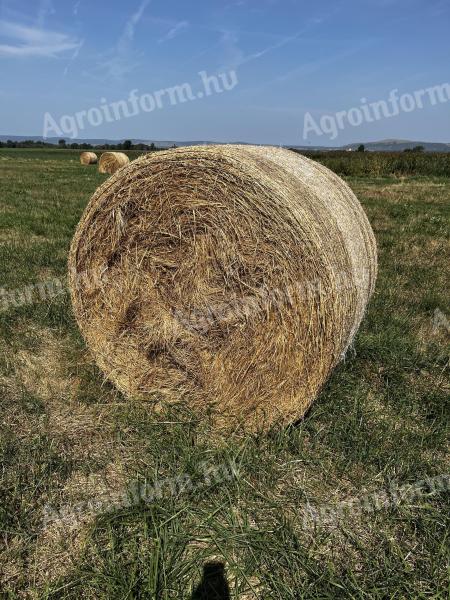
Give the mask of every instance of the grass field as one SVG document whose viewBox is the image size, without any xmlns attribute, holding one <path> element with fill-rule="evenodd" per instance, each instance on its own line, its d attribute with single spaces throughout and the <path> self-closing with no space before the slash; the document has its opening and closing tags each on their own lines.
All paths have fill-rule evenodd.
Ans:
<svg viewBox="0 0 450 600">
<path fill-rule="evenodd" d="M 5 598 L 178 599 L 203 597 L 198 589 L 204 564 L 222 562 L 231 598 L 298 599 L 350 598 L 401 599 L 448 598 L 449 492 L 424 485 L 422 493 L 398 498 L 398 487 L 448 474 L 449 352 L 450 179 L 442 177 L 355 177 L 347 179 L 366 209 L 377 238 L 380 263 L 377 290 L 355 343 L 302 423 L 261 436 L 231 438 L 217 446 L 209 435 L 207 423 L 198 423 L 183 407 L 155 416 L 144 403 L 127 400 L 103 381 L 80 338 L 64 288 L 57 295 L 46 293 L 42 282 L 64 281 L 69 244 L 79 218 L 93 190 L 108 177 L 78 163 L 78 151 L 0 150 L 0 302 L 1 489 L 0 518 L 0 596 Z M 305 519 L 307 505 L 317 509 L 384 492 L 386 505 L 358 510 L 358 501 L 337 519 Z M 118 502 L 107 512 L 84 503 L 125 493 L 128 502 Z M 78 508 L 76 521 L 43 519 L 66 506 Z M 137 484 L 147 485 L 154 498 L 136 497 Z"/>
<path fill-rule="evenodd" d="M 374 176 L 378 177 L 385 176 L 413 176 L 417 175 L 430 176 L 450 177 L 450 153 L 401 152 L 360 152 L 333 151 L 329 152 L 306 152 L 305 154 L 311 158 L 320 162 L 341 176 Z"/>
</svg>

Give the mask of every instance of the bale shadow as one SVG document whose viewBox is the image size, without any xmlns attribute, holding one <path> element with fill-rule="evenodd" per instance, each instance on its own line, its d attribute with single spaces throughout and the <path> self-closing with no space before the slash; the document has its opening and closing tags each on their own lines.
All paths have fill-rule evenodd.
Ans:
<svg viewBox="0 0 450 600">
<path fill-rule="evenodd" d="M 201 581 L 194 591 L 191 597 L 191 600 L 230 600 L 230 590 L 225 575 L 224 564 L 220 562 L 206 562 L 203 567 L 203 573 Z"/>
</svg>

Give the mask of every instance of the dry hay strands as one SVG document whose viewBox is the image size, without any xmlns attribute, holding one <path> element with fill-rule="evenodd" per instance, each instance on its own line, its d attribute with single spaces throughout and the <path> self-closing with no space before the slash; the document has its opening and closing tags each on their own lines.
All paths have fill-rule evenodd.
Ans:
<svg viewBox="0 0 450 600">
<path fill-rule="evenodd" d="M 98 159 L 97 155 L 93 152 L 82 152 L 80 155 L 80 163 L 84 165 L 95 164 L 97 163 Z"/>
<path fill-rule="evenodd" d="M 101 156 L 99 162 L 99 172 L 113 174 L 120 168 L 130 162 L 128 157 L 126 154 L 119 152 L 104 152 Z"/>
<path fill-rule="evenodd" d="M 79 327 L 100 368 L 119 389 L 132 396 L 188 403 L 195 411 L 213 414 L 216 428 L 228 430 L 242 425 L 248 430 L 266 429 L 275 422 L 290 423 L 303 415 L 354 338 L 374 288 L 377 269 L 376 245 L 372 229 L 358 200 L 344 181 L 320 164 L 285 149 L 232 145 L 183 148 L 144 155 L 99 187 L 89 203 L 75 233 L 69 259 L 72 301 Z M 81 274 L 100 273 L 102 277 L 92 281 Z"/>
</svg>

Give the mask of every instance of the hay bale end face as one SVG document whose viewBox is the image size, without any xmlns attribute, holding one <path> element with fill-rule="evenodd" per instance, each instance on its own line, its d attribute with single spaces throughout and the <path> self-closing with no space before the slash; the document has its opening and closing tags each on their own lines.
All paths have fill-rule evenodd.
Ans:
<svg viewBox="0 0 450 600">
<path fill-rule="evenodd" d="M 100 156 L 99 167 L 99 172 L 104 173 L 113 174 L 120 168 L 130 162 L 128 157 L 126 154 L 119 152 L 105 152 Z"/>
<path fill-rule="evenodd" d="M 82 152 L 80 155 L 80 163 L 84 165 L 95 164 L 96 164 L 98 159 L 96 154 L 93 152 Z"/>
<path fill-rule="evenodd" d="M 230 429 L 242 424 L 247 430 L 266 429 L 275 422 L 288 423 L 302 417 L 355 336 L 375 283 L 377 264 L 375 239 L 364 211 L 347 184 L 322 165 L 284 149 L 232 145 L 184 148 L 145 155 L 104 183 L 94 194 L 76 230 L 69 258 L 72 302 L 79 327 L 101 370 L 125 394 L 173 402 L 187 401 L 197 413 L 212 412 L 218 429 Z"/>
</svg>

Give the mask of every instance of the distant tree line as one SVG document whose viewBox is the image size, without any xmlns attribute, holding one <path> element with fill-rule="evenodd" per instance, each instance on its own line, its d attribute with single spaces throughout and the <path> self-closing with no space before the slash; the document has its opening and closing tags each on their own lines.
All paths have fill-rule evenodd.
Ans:
<svg viewBox="0 0 450 600">
<path fill-rule="evenodd" d="M 78 142 L 69 143 L 62 139 L 59 140 L 57 145 L 47 142 L 39 140 L 30 140 L 17 141 L 9 140 L 5 142 L 0 141 L 0 148 L 54 148 L 71 149 L 90 150 L 95 149 L 102 150 L 126 150 L 149 151 L 158 150 L 154 143 L 148 144 L 141 143 L 137 144 L 133 144 L 130 140 L 126 140 L 122 143 L 112 144 L 94 145 L 87 143 L 76 143 Z"/>
<path fill-rule="evenodd" d="M 419 146 L 415 146 L 412 148 L 407 148 L 402 151 L 404 152 L 424 152 L 425 150 L 424 146 L 418 145 Z M 358 152 L 365 152 L 365 148 L 364 144 L 360 144 L 357 149 Z"/>
</svg>

